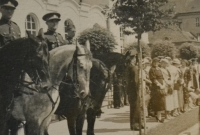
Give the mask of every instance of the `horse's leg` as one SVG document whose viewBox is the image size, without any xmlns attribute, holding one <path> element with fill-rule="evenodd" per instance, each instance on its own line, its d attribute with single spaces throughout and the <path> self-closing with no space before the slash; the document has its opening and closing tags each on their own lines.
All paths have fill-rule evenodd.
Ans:
<svg viewBox="0 0 200 135">
<path fill-rule="evenodd" d="M 67 119 L 68 127 L 70 135 L 77 135 L 76 132 L 76 116 L 71 116 L 67 117 Z"/>
<path fill-rule="evenodd" d="M 45 119 L 41 125 L 40 128 L 40 135 L 49 135 L 48 132 L 48 128 L 52 118 L 52 116 L 50 116 L 46 118 Z"/>
<path fill-rule="evenodd" d="M 84 123 L 85 117 L 86 112 L 85 111 L 83 112 L 77 117 L 76 124 L 76 129 L 77 135 L 82 135 L 82 131 Z"/>
<path fill-rule="evenodd" d="M 8 135 L 9 134 L 8 130 L 9 131 L 7 124 L 7 122 L 3 123 L 1 123 L 0 126 L 0 135 Z"/>
<path fill-rule="evenodd" d="M 38 124 L 38 122 L 34 120 L 28 120 L 30 121 L 26 121 L 25 127 L 25 131 L 26 135 L 41 135 L 40 132 L 40 124 Z M 43 135 L 45 133 L 41 134 Z"/>
<path fill-rule="evenodd" d="M 94 132 L 94 127 L 96 119 L 95 111 L 92 109 L 88 109 L 87 112 L 87 121 L 88 125 L 87 130 L 87 135 L 95 135 Z"/>
<path fill-rule="evenodd" d="M 21 122 L 17 120 L 15 118 L 14 119 L 12 115 L 11 118 L 10 117 L 8 124 L 9 122 L 8 126 L 9 124 L 9 128 L 11 131 L 11 135 L 17 135 L 18 127 L 19 126 Z"/>
<path fill-rule="evenodd" d="M 10 116 L 11 115 L 7 112 L 6 111 L 7 103 L 6 105 L 5 99 L 8 99 L 6 98 L 2 98 L 7 96 L 5 95 L 2 96 L 2 93 L 0 93 L 0 135 L 8 135 L 9 134 L 8 121 L 8 120 Z"/>
</svg>

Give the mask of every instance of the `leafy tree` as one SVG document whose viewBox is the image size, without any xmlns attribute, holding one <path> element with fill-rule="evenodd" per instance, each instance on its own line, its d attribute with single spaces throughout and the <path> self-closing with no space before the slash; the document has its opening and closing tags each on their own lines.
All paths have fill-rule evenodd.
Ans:
<svg viewBox="0 0 200 135">
<path fill-rule="evenodd" d="M 114 2 L 113 7 L 110 12 L 109 15 L 109 17 L 115 19 L 115 21 L 114 21 L 116 24 L 124 26 L 124 28 L 131 28 L 133 30 L 128 29 L 124 29 L 126 30 L 124 32 L 127 34 L 133 34 L 135 33 L 139 35 L 145 32 L 151 31 L 155 31 L 159 30 L 169 24 L 164 21 L 163 20 L 164 17 L 169 17 L 169 12 L 170 14 L 173 10 L 172 8 L 166 9 L 168 8 L 161 8 L 165 6 L 168 1 L 169 0 L 116 0 L 118 1 Z M 113 1 L 115 0 L 111 0 Z"/>
<path fill-rule="evenodd" d="M 173 58 L 177 55 L 177 50 L 175 46 L 171 41 L 167 40 L 159 40 L 155 42 L 152 44 L 152 49 L 151 54 L 152 58 L 159 56 L 163 56 L 168 57 L 166 56 Z"/>
<path fill-rule="evenodd" d="M 87 39 L 89 39 L 91 47 L 91 50 L 93 54 L 98 54 L 100 55 L 106 53 L 112 52 L 115 47 L 116 44 L 117 46 L 117 44 L 112 33 L 107 30 L 100 27 L 97 27 L 93 28 L 87 29 L 80 33 L 79 38 L 78 36 L 78 41 L 80 44 L 84 44 Z"/>
<path fill-rule="evenodd" d="M 199 57 L 199 48 L 194 45 L 191 43 L 184 43 L 180 46 L 179 50 L 179 54 L 182 59 L 185 59 L 190 60 L 188 59 Z"/>
<path fill-rule="evenodd" d="M 151 50 L 149 46 L 143 42 L 141 42 L 142 50 L 142 57 L 144 58 L 145 57 L 149 57 L 151 54 Z M 133 42 L 135 43 L 128 44 L 125 48 L 124 51 L 127 52 L 129 50 L 134 50 L 138 52 L 139 50 L 138 51 L 138 46 L 137 42 Z"/>
<path fill-rule="evenodd" d="M 162 8 L 167 2 L 167 0 L 111 0 L 114 1 L 113 7 L 109 13 L 109 17 L 114 19 L 116 21 L 114 21 L 117 25 L 121 25 L 123 26 L 125 30 L 124 29 L 125 34 L 132 34 L 136 33 L 137 35 L 138 40 L 139 56 L 139 69 L 138 67 L 139 72 L 142 72 L 142 48 L 140 44 L 141 36 L 144 32 L 155 31 L 156 31 L 166 26 L 166 22 L 162 21 L 163 18 L 168 16 L 169 12 L 171 12 L 171 11 L 164 8 Z M 139 90 L 142 90 L 142 80 L 143 80 L 141 76 L 139 76 Z M 144 127 L 144 132 L 146 132 L 146 127 Z M 139 124 L 141 127 L 141 118 Z M 141 129 L 140 131 L 140 135 L 141 135 Z M 140 101 L 139 99 L 139 103 L 140 105 Z M 145 121 L 145 116 L 144 119 Z"/>
<path fill-rule="evenodd" d="M 174 22 L 173 20 L 169 18 L 170 16 L 173 12 L 173 7 L 171 7 L 167 8 L 166 3 L 167 5 L 168 0 L 111 0 L 115 2 L 114 3 L 113 6 L 108 14 L 110 18 L 114 19 L 114 21 L 117 25 L 121 25 L 124 29 L 124 33 L 127 34 L 137 34 L 138 42 L 138 46 L 140 54 L 139 57 L 140 60 L 139 69 L 141 69 L 142 49 L 140 45 L 141 35 L 145 32 L 153 31 L 154 32 L 161 29 L 161 28 L 166 27 Z"/>
</svg>

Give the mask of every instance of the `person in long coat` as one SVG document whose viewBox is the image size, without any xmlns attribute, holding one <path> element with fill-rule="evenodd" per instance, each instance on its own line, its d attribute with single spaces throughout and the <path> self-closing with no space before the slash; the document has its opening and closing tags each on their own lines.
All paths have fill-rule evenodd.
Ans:
<svg viewBox="0 0 200 135">
<path fill-rule="evenodd" d="M 169 119 L 167 120 L 171 119 L 171 115 L 170 114 L 173 109 L 174 109 L 173 100 L 173 93 L 172 84 L 171 75 L 167 68 L 168 64 L 169 66 L 169 61 L 166 59 L 162 59 L 160 63 L 161 63 L 161 69 L 164 79 L 165 84 L 166 82 L 166 88 L 168 91 L 167 95 L 165 97 L 165 111 L 166 111 L 165 115 L 166 119 Z"/>
<path fill-rule="evenodd" d="M 172 62 L 172 59 L 168 59 L 169 61 L 169 66 L 167 68 L 170 73 L 171 77 L 173 92 L 173 98 L 174 110 L 172 111 L 171 115 L 175 117 L 179 115 L 177 110 L 179 107 L 178 100 L 178 96 L 177 87 L 176 89 L 175 85 L 179 77 L 178 67 L 176 67 L 176 65 L 180 65 L 180 61 L 178 59 L 174 59 Z"/>
<path fill-rule="evenodd" d="M 127 64 L 124 75 L 125 80 L 126 84 L 126 88 L 125 86 L 127 92 L 129 104 L 130 104 L 130 126 L 131 130 L 139 130 L 140 114 L 140 110 L 139 98 L 138 83 L 138 66 L 136 66 L 136 60 L 137 59 L 133 58 Z"/>
<path fill-rule="evenodd" d="M 158 122 L 162 122 L 162 123 L 164 122 L 164 118 L 162 118 L 161 114 L 165 109 L 165 96 L 160 93 L 159 91 L 160 89 L 164 89 L 165 88 L 164 84 L 164 80 L 163 75 L 161 70 L 158 66 L 159 64 L 159 60 L 158 58 L 154 58 L 152 62 L 152 66 L 149 72 L 149 77 L 152 83 L 151 94 L 151 98 L 152 108 L 156 113 L 157 114 L 156 118 Z"/>
</svg>

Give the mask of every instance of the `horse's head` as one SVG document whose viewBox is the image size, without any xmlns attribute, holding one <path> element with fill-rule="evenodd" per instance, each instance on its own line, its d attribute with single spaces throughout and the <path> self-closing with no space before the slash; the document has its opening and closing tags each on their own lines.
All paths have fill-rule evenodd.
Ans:
<svg viewBox="0 0 200 135">
<path fill-rule="evenodd" d="M 30 77 L 35 84 L 41 88 L 43 89 L 41 90 L 46 90 L 49 88 L 50 84 L 50 79 L 48 69 L 48 64 L 49 56 L 48 47 L 44 39 L 44 36 L 42 30 L 40 30 L 39 35 L 38 37 L 33 36 L 29 34 L 28 35 L 28 43 L 30 47 L 28 48 L 30 49 L 27 54 L 26 57 L 26 62 L 25 60 L 26 65 L 24 67 L 25 72 L 27 72 Z"/>
<path fill-rule="evenodd" d="M 74 53 L 73 60 L 73 64 L 71 64 L 70 69 L 74 71 L 69 71 L 69 75 L 70 75 L 73 81 L 74 85 L 76 88 L 77 96 L 78 94 L 79 98 L 84 99 L 89 93 L 89 86 L 90 76 L 90 72 L 92 65 L 92 56 L 90 50 L 89 52 L 90 46 L 88 43 L 86 46 L 81 45 L 77 45 L 76 47 L 76 51 Z"/>
</svg>

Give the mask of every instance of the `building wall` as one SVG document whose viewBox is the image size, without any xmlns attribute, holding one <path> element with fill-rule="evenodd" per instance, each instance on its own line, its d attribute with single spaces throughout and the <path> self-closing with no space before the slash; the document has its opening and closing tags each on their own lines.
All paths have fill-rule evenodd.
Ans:
<svg viewBox="0 0 200 135">
<path fill-rule="evenodd" d="M 76 28 L 76 37 L 82 31 L 88 28 L 92 28 L 95 23 L 97 23 L 103 27 L 105 28 L 107 27 L 106 23 L 106 19 L 102 13 L 100 12 L 103 10 L 100 6 L 96 5 L 91 5 L 84 3 L 81 4 L 81 5 L 74 0 L 18 0 L 19 4 L 19 5 L 15 11 L 14 15 L 12 19 L 15 22 L 19 25 L 21 31 L 21 35 L 25 37 L 25 21 L 28 14 L 34 15 L 33 16 L 37 23 L 37 31 L 41 28 L 43 28 L 45 32 L 47 30 L 47 26 L 43 20 L 42 21 L 42 16 L 47 13 L 49 12 L 56 11 L 60 13 L 61 15 L 61 21 L 59 22 L 59 26 L 57 30 L 57 32 L 58 32 L 64 36 L 65 33 L 64 28 L 64 24 L 65 20 L 70 19 L 71 19 L 74 24 Z"/>
<path fill-rule="evenodd" d="M 182 30 L 191 32 L 193 34 L 196 36 L 197 36 L 197 33 L 200 33 L 200 24 L 198 28 L 196 25 L 196 18 L 199 18 L 199 25 L 200 23 L 200 12 L 199 14 L 193 15 L 187 14 L 189 15 L 183 16 L 179 16 L 178 19 L 180 19 L 182 21 L 181 26 L 180 24 Z"/>
<path fill-rule="evenodd" d="M 79 33 L 88 28 L 92 28 L 94 24 L 98 23 L 101 27 L 109 29 L 113 34 L 117 42 L 116 48 L 115 51 L 117 52 L 121 52 L 121 47 L 122 49 L 125 44 L 128 44 L 136 41 L 135 36 L 136 35 L 129 36 L 125 36 L 123 40 L 123 43 L 120 37 L 120 26 L 116 25 L 115 24 L 113 20 L 109 19 L 108 19 L 102 14 L 103 8 L 104 7 L 106 6 L 111 8 L 113 3 L 109 0 L 82 0 L 82 3 L 80 3 L 80 0 L 18 0 L 19 4 L 16 10 L 12 19 L 15 22 L 19 25 L 21 32 L 21 36 L 23 37 L 26 35 L 25 22 L 27 15 L 31 14 L 36 22 L 37 33 L 40 28 L 43 28 L 44 32 L 47 31 L 47 26 L 43 20 L 42 19 L 43 15 L 49 12 L 56 11 L 60 13 L 61 15 L 61 20 L 58 27 L 57 32 L 61 34 L 65 38 L 64 21 L 68 19 L 72 20 L 76 28 L 76 32 L 75 39 L 79 34 Z M 148 36 L 146 34 L 143 36 L 144 42 L 148 42 Z"/>
</svg>

